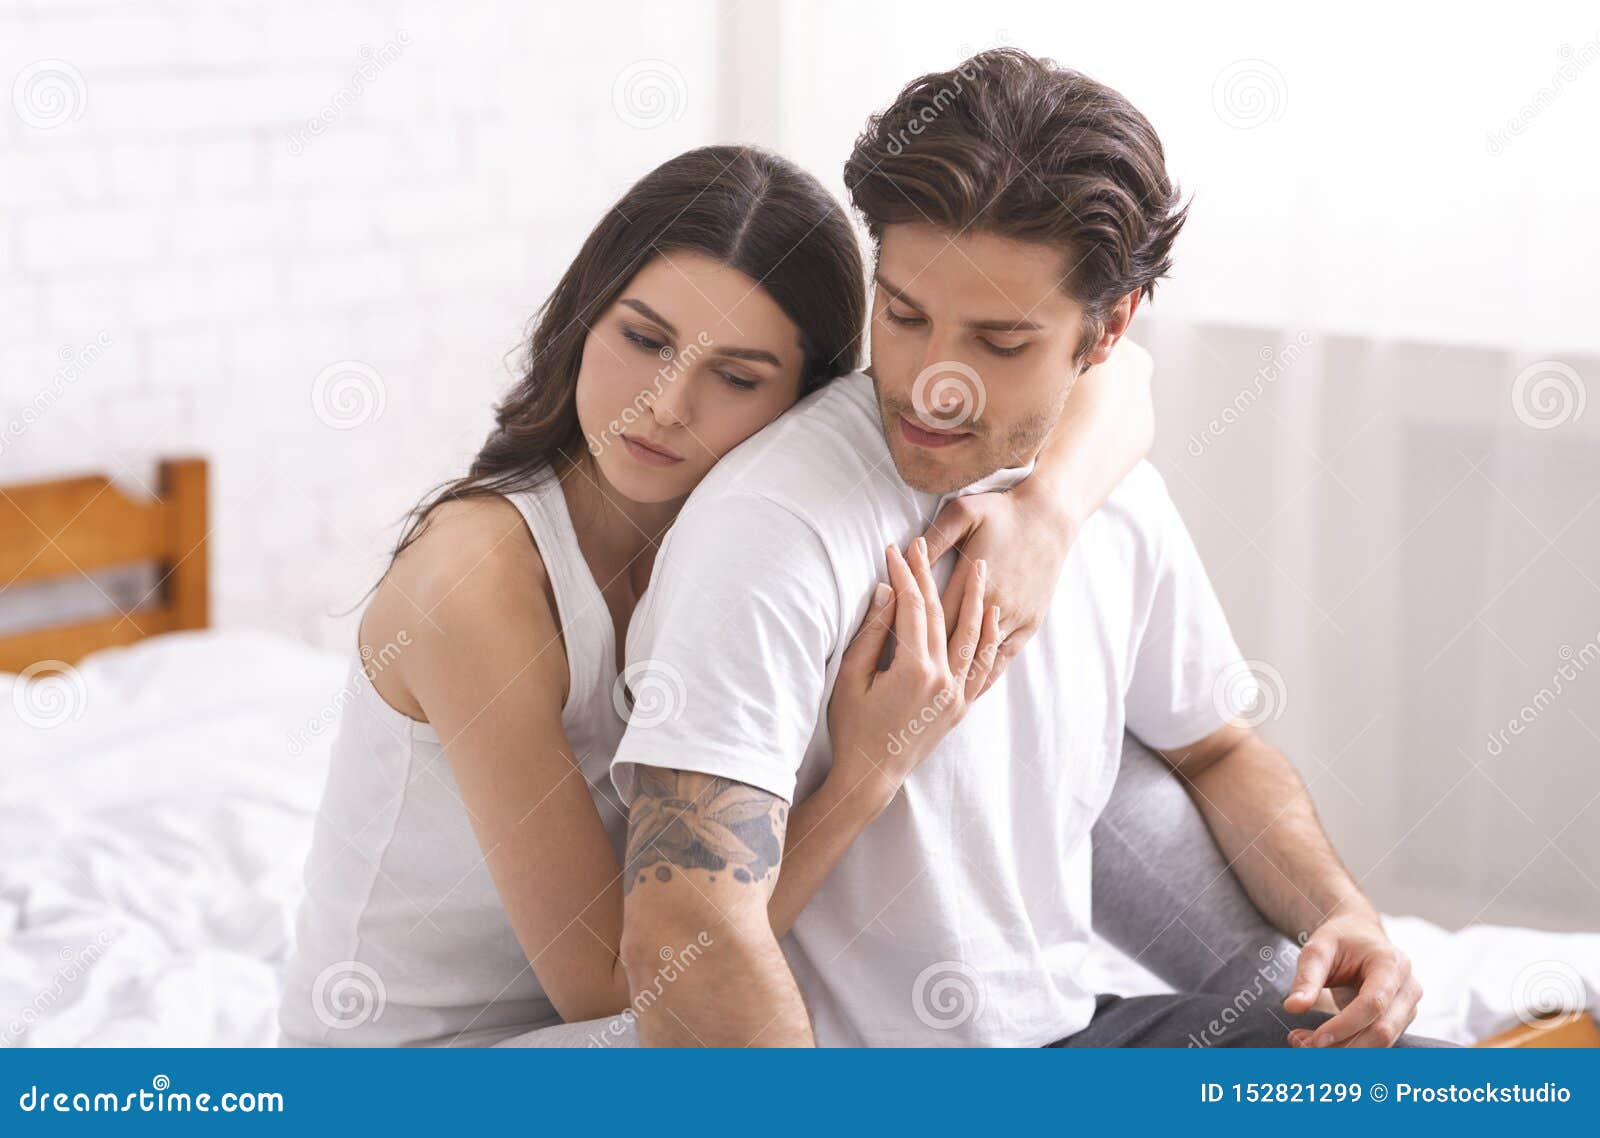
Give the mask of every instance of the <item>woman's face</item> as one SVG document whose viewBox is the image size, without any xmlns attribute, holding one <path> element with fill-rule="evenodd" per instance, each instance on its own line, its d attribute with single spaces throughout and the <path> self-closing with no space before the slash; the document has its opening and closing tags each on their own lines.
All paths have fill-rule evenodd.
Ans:
<svg viewBox="0 0 1600 1138">
<path fill-rule="evenodd" d="M 641 269 L 591 328 L 585 342 L 576 392 L 578 417 L 589 447 L 610 486 L 628 499 L 644 504 L 685 498 L 721 456 L 774 419 L 798 400 L 803 362 L 798 329 L 768 294 L 746 275 L 701 254 L 661 254 Z"/>
</svg>

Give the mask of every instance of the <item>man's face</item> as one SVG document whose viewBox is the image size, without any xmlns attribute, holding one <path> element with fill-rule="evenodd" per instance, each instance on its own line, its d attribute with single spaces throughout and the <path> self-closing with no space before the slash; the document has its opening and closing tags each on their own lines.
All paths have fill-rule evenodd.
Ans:
<svg viewBox="0 0 1600 1138">
<path fill-rule="evenodd" d="M 888 445 L 900 476 L 915 489 L 941 494 L 968 485 L 1001 468 L 1025 464 L 1034 459 L 1057 420 L 1079 372 L 1100 353 L 1076 363 L 1083 333 L 1083 308 L 1061 287 L 1067 259 L 1056 249 L 981 233 L 953 234 L 926 224 L 886 226 L 881 240 L 872 316 L 871 367 Z"/>
</svg>

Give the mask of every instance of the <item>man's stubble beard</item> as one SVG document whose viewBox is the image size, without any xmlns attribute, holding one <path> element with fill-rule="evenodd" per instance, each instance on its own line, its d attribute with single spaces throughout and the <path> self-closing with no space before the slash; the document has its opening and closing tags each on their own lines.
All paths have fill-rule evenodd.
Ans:
<svg viewBox="0 0 1600 1138">
<path fill-rule="evenodd" d="M 874 377 L 874 387 L 880 414 L 881 426 L 898 474 L 907 485 L 916 491 L 943 495 L 970 485 L 1002 469 L 1024 466 L 1036 459 L 1046 439 L 1059 420 L 1075 382 L 1066 387 L 1052 410 L 1027 416 L 1001 439 L 996 439 L 982 420 L 961 425 L 975 432 L 970 439 L 952 446 L 972 452 L 956 466 L 946 465 L 933 457 L 936 452 L 910 444 L 901 434 L 897 420 L 903 416 L 914 422 L 921 422 L 912 406 L 889 402 Z"/>
</svg>

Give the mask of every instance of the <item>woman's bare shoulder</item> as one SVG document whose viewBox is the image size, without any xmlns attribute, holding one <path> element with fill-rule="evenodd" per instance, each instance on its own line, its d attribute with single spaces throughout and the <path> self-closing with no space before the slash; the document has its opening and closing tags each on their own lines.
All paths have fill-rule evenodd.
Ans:
<svg viewBox="0 0 1600 1138">
<path fill-rule="evenodd" d="M 400 659 L 405 664 L 391 680 L 409 687 L 408 679 L 422 680 L 415 665 L 427 664 L 433 674 L 447 667 L 484 663 L 488 658 L 532 644 L 549 645 L 557 651 L 542 651 L 538 680 L 555 682 L 563 692 L 566 685 L 565 652 L 561 651 L 559 623 L 544 563 L 520 512 L 502 496 L 486 495 L 446 502 L 430 512 L 412 543 L 398 555 L 378 585 L 361 620 L 360 646 L 373 651 L 389 643 L 416 645 L 421 651 L 408 650 Z M 407 690 L 385 692 L 401 702 L 418 703 Z"/>
</svg>

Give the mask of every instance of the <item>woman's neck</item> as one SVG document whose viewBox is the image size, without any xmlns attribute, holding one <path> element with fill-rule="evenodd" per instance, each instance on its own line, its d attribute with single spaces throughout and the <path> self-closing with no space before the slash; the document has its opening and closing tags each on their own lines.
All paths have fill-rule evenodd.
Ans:
<svg viewBox="0 0 1600 1138">
<path fill-rule="evenodd" d="M 586 453 L 556 463 L 556 468 L 581 550 L 593 575 L 603 589 L 624 576 L 632 583 L 634 596 L 641 594 L 648 581 L 656 549 L 683 504 L 683 498 L 661 503 L 637 503 L 622 496 L 607 482 L 598 465 Z"/>
</svg>

